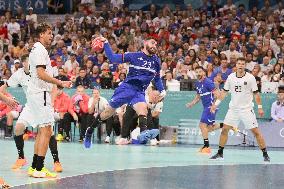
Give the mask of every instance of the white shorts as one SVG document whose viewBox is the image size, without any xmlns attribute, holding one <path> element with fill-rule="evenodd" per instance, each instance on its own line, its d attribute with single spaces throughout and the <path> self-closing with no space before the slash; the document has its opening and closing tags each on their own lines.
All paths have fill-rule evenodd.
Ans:
<svg viewBox="0 0 284 189">
<path fill-rule="evenodd" d="M 245 129 L 252 129 L 258 127 L 258 125 L 257 121 L 256 116 L 253 109 L 239 110 L 235 110 L 229 109 L 225 117 L 224 124 L 234 127 L 238 127 L 241 121 L 245 127 Z"/>
<path fill-rule="evenodd" d="M 19 123 L 24 124 L 25 127 L 29 127 L 27 126 L 31 125 L 31 123 L 33 119 L 33 114 L 32 114 L 30 109 L 28 105 L 26 104 L 23 109 L 16 123 L 17 124 Z"/>
<path fill-rule="evenodd" d="M 27 97 L 27 104 L 30 109 L 30 111 L 33 116 L 33 120 L 31 120 L 31 126 L 35 128 L 36 127 L 45 127 L 50 125 L 53 126 L 54 124 L 54 110 L 51 103 L 51 97 L 49 92 L 39 92 L 41 93 L 28 94 Z"/>
</svg>

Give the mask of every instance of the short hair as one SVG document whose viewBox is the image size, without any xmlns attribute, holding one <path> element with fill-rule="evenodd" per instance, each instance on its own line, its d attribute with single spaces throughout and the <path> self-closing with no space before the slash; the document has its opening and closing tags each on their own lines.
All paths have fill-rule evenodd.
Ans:
<svg viewBox="0 0 284 189">
<path fill-rule="evenodd" d="M 282 85 L 281 84 L 278 88 L 278 93 L 284 93 L 284 86 Z"/>
<path fill-rule="evenodd" d="M 242 61 L 246 62 L 246 59 L 244 57 L 240 57 L 236 59 L 238 60 L 236 61 Z"/>
<path fill-rule="evenodd" d="M 80 67 L 79 72 L 82 71 L 86 71 L 86 69 L 85 68 L 81 68 Z"/>
<path fill-rule="evenodd" d="M 152 39 L 156 41 L 157 41 L 155 37 L 151 36 L 147 36 L 145 39 L 145 41 L 151 40 Z"/>
<path fill-rule="evenodd" d="M 195 70 L 200 69 L 204 71 L 205 73 L 205 69 L 201 66 L 197 66 L 195 69 Z"/>
<path fill-rule="evenodd" d="M 36 34 L 39 38 L 40 34 L 44 33 L 48 30 L 52 30 L 52 27 L 48 24 L 44 22 L 42 23 L 41 23 L 37 26 L 36 30 Z"/>
<path fill-rule="evenodd" d="M 29 54 L 24 54 L 23 56 L 22 54 L 21 61 L 22 62 L 26 61 L 27 58 L 28 60 Z"/>
</svg>

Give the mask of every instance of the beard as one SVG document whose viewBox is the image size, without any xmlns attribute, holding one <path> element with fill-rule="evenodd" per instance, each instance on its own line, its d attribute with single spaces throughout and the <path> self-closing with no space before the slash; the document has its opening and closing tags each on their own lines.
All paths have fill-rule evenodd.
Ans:
<svg viewBox="0 0 284 189">
<path fill-rule="evenodd" d="M 151 49 L 147 44 L 146 49 L 150 55 L 154 55 L 156 53 L 157 49 L 155 47 L 151 47 Z"/>
</svg>

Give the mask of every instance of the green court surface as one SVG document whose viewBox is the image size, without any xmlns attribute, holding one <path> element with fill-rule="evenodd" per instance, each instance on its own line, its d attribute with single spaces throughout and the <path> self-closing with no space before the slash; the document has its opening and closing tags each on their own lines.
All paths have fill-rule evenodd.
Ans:
<svg viewBox="0 0 284 189">
<path fill-rule="evenodd" d="M 264 164 L 261 151 L 254 148 L 228 148 L 224 150 L 224 161 L 215 161 L 209 160 L 209 156 L 196 153 L 199 146 L 184 146 L 180 145 L 166 146 L 150 146 L 134 145 L 122 146 L 103 144 L 94 144 L 91 149 L 85 149 L 82 144 L 76 143 L 58 143 L 60 160 L 63 166 L 63 172 L 59 174 L 58 178 L 54 180 L 30 178 L 26 173 L 28 166 L 20 170 L 11 170 L 11 167 L 17 157 L 16 149 L 13 141 L 9 140 L 0 140 L 0 162 L 1 166 L 0 170 L 0 174 L 8 183 L 16 188 L 114 188 L 129 188 L 129 187 L 119 184 L 110 180 L 108 185 L 101 185 L 99 184 L 109 177 L 111 172 L 113 177 L 125 182 L 129 178 L 133 183 L 136 178 L 128 174 L 135 170 L 139 173 L 136 179 L 140 180 L 142 175 L 150 177 L 141 181 L 143 183 L 135 188 L 147 188 L 151 179 L 155 176 L 162 179 L 160 184 L 153 188 L 167 188 L 164 184 L 170 178 L 173 182 L 168 188 L 187 188 L 187 183 L 188 182 L 195 182 L 203 188 L 210 188 L 205 182 L 196 180 L 190 181 L 198 174 L 202 173 L 212 180 L 218 179 L 219 175 L 210 169 L 217 170 L 221 169 L 221 173 L 230 172 L 228 168 L 237 166 L 237 170 L 240 174 L 252 172 L 258 174 L 254 169 L 258 170 L 260 166 L 265 166 L 265 170 L 270 170 L 268 174 L 264 174 L 263 171 L 259 171 L 259 179 L 265 180 L 265 177 L 272 179 L 277 171 L 284 172 L 284 153 L 281 149 L 276 150 L 270 149 L 269 153 L 271 158 L 271 164 Z M 30 164 L 32 160 L 33 152 L 33 141 L 29 141 L 25 143 L 25 154 Z M 45 162 L 46 167 L 51 170 L 53 163 L 49 150 Z M 187 172 L 182 177 L 176 174 L 172 174 L 171 168 L 175 173 L 182 171 Z M 250 174 L 244 178 L 247 182 L 255 178 Z M 236 188 L 231 184 L 224 182 L 226 188 Z M 276 188 L 279 183 L 275 185 L 268 185 L 271 189 Z M 38 185 L 32 183 L 44 182 Z M 63 180 L 67 178 L 66 182 L 59 182 Z M 76 185 L 83 182 L 83 186 Z M 103 179 L 95 182 L 97 178 Z M 177 183 L 185 183 L 181 186 Z M 148 176 L 155 173 L 152 177 Z M 156 173 L 158 169 L 162 170 Z M 165 174 L 170 171 L 171 174 Z M 277 180 L 273 182 L 282 182 Z M 215 148 L 212 153 L 216 152 Z M 238 177 L 238 173 L 234 176 Z M 193 186 L 188 188 L 195 188 Z"/>
</svg>

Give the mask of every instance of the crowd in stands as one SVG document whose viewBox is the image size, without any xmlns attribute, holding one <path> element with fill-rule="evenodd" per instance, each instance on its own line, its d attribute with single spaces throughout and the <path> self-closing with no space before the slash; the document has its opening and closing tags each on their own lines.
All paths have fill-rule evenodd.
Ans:
<svg viewBox="0 0 284 189">
<path fill-rule="evenodd" d="M 125 6 L 123 0 L 111 0 L 109 4 L 103 4 L 97 8 L 92 0 L 83 0 L 76 6 L 73 14 L 65 14 L 64 19 L 58 19 L 53 25 L 54 40 L 50 49 L 50 55 L 54 71 L 54 75 L 63 80 L 70 80 L 74 83 L 74 87 L 81 85 L 85 88 L 100 88 L 105 89 L 116 88 L 119 84 L 126 77 L 128 68 L 127 64 L 120 65 L 107 59 L 103 52 L 94 52 L 91 47 L 91 40 L 101 35 L 107 38 L 115 53 L 131 52 L 140 50 L 143 45 L 143 39 L 148 36 L 154 37 L 158 42 L 158 54 L 161 60 L 161 76 L 164 80 L 165 87 L 169 90 L 194 90 L 193 83 L 196 79 L 195 68 L 201 65 L 207 72 L 207 76 L 213 80 L 221 88 L 229 74 L 234 71 L 237 57 L 245 57 L 247 61 L 247 70 L 255 76 L 260 88 L 264 82 L 277 82 L 284 84 L 283 66 L 284 62 L 284 12 L 283 5 L 280 1 L 275 8 L 271 8 L 269 0 L 265 0 L 265 5 L 260 11 L 255 7 L 250 10 L 242 4 L 236 6 L 229 0 L 224 6 L 220 6 L 216 0 L 203 0 L 203 5 L 198 9 L 193 9 L 191 3 L 184 7 L 176 5 L 173 11 L 167 4 L 160 8 L 152 4 L 147 11 L 134 11 Z M 32 6 L 26 10 L 20 7 L 15 14 L 9 11 L 0 17 L 0 74 L 2 82 L 6 80 L 21 66 L 21 56 L 28 53 L 37 39 L 32 34 L 38 24 L 38 15 L 34 14 Z M 61 7 L 56 7 L 49 1 L 49 11 L 56 14 Z"/>
</svg>

